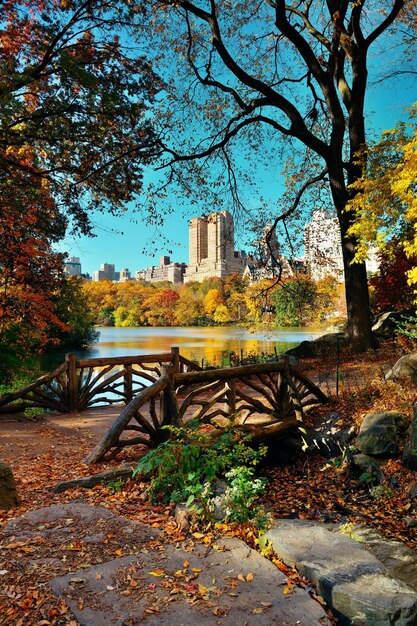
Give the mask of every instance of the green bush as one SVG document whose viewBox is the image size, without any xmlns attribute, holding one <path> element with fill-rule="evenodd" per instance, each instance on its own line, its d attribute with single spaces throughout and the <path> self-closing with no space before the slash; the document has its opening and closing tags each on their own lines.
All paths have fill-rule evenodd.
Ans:
<svg viewBox="0 0 417 626">
<path fill-rule="evenodd" d="M 171 438 L 143 456 L 132 476 L 149 476 L 151 480 L 148 490 L 152 499 L 156 501 L 173 502 L 186 502 L 187 506 L 191 506 L 196 514 L 206 519 L 211 517 L 217 504 L 213 488 L 216 479 L 223 478 L 227 485 L 222 506 L 225 510 L 225 519 L 232 521 L 247 521 L 253 517 L 253 503 L 264 489 L 265 484 L 263 480 L 254 478 L 254 468 L 266 453 L 266 447 L 262 446 L 256 451 L 249 446 L 248 438 L 228 429 L 214 442 L 210 432 L 199 431 L 199 424 L 195 422 L 180 428 L 166 427 L 170 430 Z"/>
</svg>

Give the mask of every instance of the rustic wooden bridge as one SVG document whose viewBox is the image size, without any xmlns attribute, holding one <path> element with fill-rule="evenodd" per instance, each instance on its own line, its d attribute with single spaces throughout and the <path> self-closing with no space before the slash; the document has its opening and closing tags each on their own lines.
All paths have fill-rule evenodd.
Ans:
<svg viewBox="0 0 417 626">
<path fill-rule="evenodd" d="M 237 429 L 249 434 L 256 442 L 287 435 L 292 430 L 303 430 L 304 414 L 311 406 L 329 401 L 321 389 L 296 368 L 292 367 L 285 355 L 281 360 L 261 364 L 206 370 L 181 355 L 178 348 L 173 347 L 170 353 L 124 357 L 78 359 L 72 354 L 67 355 L 64 363 L 53 371 L 41 377 L 23 389 L 0 397 L 0 414 L 22 411 L 29 407 L 37 407 L 60 413 L 81 412 L 98 405 L 125 404 L 109 430 L 85 460 L 89 463 L 96 463 L 108 456 L 114 456 L 126 446 L 142 444 L 151 448 L 166 440 L 170 432 L 163 426 L 172 425 L 180 426 L 192 420 L 220 429 L 232 424 Z"/>
</svg>

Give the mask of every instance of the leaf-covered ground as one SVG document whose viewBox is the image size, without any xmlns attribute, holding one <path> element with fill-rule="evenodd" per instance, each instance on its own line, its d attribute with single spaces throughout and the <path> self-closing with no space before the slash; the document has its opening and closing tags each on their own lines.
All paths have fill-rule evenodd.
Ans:
<svg viewBox="0 0 417 626">
<path fill-rule="evenodd" d="M 360 471 L 341 465 L 339 461 L 320 457 L 296 455 L 290 464 L 270 465 L 263 469 L 269 481 L 265 502 L 266 508 L 277 517 L 295 517 L 326 521 L 361 522 L 377 528 L 382 534 L 401 541 L 413 548 L 417 547 L 417 519 L 415 512 L 417 497 L 417 475 L 403 467 L 400 458 L 389 459 L 378 474 L 379 491 L 372 491 L 378 483 L 360 480 Z M 210 531 L 199 532 L 197 537 L 184 535 L 176 526 L 172 516 L 172 508 L 152 504 L 147 497 L 145 483 L 130 481 L 118 491 L 118 485 L 70 490 L 60 494 L 53 493 L 50 488 L 62 480 L 68 480 L 120 465 L 120 459 L 100 465 L 99 470 L 85 465 L 83 460 L 94 444 L 91 436 L 85 430 L 72 432 L 51 426 L 41 421 L 25 423 L 2 421 L 0 425 L 1 440 L 0 457 L 11 465 L 17 481 L 21 502 L 17 510 L 0 514 L 0 520 L 3 525 L 11 518 L 41 507 L 74 500 L 106 507 L 125 518 L 141 521 L 164 530 L 161 541 L 183 542 L 184 547 L 191 549 L 194 541 L 214 541 Z M 381 410 L 399 410 L 411 419 L 413 405 L 417 399 L 417 390 L 409 386 L 384 381 L 382 374 L 399 356 L 387 345 L 383 350 L 360 356 L 341 355 L 339 367 L 339 396 L 335 399 L 335 357 L 303 362 L 304 370 L 321 382 L 322 388 L 333 395 L 333 404 L 318 409 L 308 417 L 310 424 L 330 410 L 337 411 L 341 425 L 354 425 L 358 429 L 366 413 Z M 53 596 L 45 582 L 52 577 L 47 561 L 35 571 L 28 571 L 23 564 L 29 555 L 37 555 L 40 560 L 50 558 L 52 547 L 44 542 L 17 543 L 9 539 L 2 546 L 0 560 L 0 624 L 48 626 L 62 624 L 76 624 L 65 604 Z M 81 540 L 71 545 L 57 544 L 53 556 L 60 559 L 59 575 L 125 554 L 127 549 L 116 533 L 108 532 L 94 551 Z M 243 527 L 236 531 L 252 545 L 255 536 L 250 529 Z M 132 461 L 135 454 L 134 450 L 124 453 L 124 459 Z M 135 553 L 131 545 L 128 553 Z M 223 532 L 231 532 L 225 526 Z"/>
</svg>

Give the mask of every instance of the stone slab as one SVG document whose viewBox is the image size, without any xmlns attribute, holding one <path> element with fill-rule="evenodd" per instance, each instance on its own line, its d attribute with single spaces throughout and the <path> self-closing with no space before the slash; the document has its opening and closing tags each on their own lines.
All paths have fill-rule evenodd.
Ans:
<svg viewBox="0 0 417 626">
<path fill-rule="evenodd" d="M 217 549 L 210 549 L 203 545 L 188 553 L 169 543 L 163 551 L 146 553 L 124 557 L 53 579 L 50 584 L 54 593 L 64 598 L 81 626 L 135 625 L 144 622 L 149 626 L 194 626 L 222 624 L 232 626 L 292 626 L 296 624 L 301 626 L 330 625 L 329 621 L 321 606 L 311 598 L 305 590 L 296 588 L 292 594 L 284 594 L 287 579 L 272 563 L 237 539 L 231 538 L 220 541 Z"/>
<path fill-rule="evenodd" d="M 417 592 L 403 581 L 392 577 L 386 565 L 374 554 L 367 550 L 363 538 L 359 534 L 356 538 L 354 526 L 348 536 L 339 532 L 339 527 L 300 520 L 277 520 L 267 536 L 276 554 L 287 564 L 295 567 L 310 580 L 343 624 L 359 626 L 409 626 L 417 624 Z"/>
</svg>

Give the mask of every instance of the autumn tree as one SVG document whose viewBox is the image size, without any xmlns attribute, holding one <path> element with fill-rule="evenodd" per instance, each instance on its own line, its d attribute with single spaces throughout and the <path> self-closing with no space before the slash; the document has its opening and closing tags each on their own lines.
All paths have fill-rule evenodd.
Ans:
<svg viewBox="0 0 417 626">
<path fill-rule="evenodd" d="M 176 309 L 179 298 L 180 297 L 177 291 L 171 288 L 165 288 L 161 287 L 155 289 L 153 294 L 148 297 L 144 303 L 144 307 L 146 310 L 146 323 L 151 326 L 171 326 L 176 325 Z"/>
<path fill-rule="evenodd" d="M 225 305 L 225 302 L 220 291 L 215 288 L 211 288 L 206 294 L 204 298 L 204 310 L 207 315 L 212 317 L 219 305 Z"/>
<path fill-rule="evenodd" d="M 99 335 L 98 331 L 94 329 L 95 319 L 93 314 L 88 308 L 86 295 L 83 290 L 83 279 L 78 276 L 68 277 L 62 281 L 58 289 L 51 296 L 53 311 L 60 323 L 56 326 L 52 325 L 48 332 L 49 340 L 53 344 L 59 341 L 59 348 L 65 348 L 83 347 L 88 346 L 96 341 Z"/>
<path fill-rule="evenodd" d="M 197 325 L 199 321 L 204 314 L 204 309 L 203 302 L 198 295 L 198 291 L 193 289 L 193 284 L 182 286 L 179 292 L 179 298 L 177 302 L 175 315 L 176 323 L 181 326 Z"/>
<path fill-rule="evenodd" d="M 101 281 L 85 281 L 82 286 L 83 293 L 86 299 L 88 309 L 94 317 L 95 321 L 99 325 L 109 326 L 114 325 L 114 311 L 117 306 L 116 294 L 117 290 L 117 286 L 110 281 L 103 280 Z"/>
<path fill-rule="evenodd" d="M 336 284 L 331 278 L 327 277 L 317 282 L 313 281 L 309 275 L 301 274 L 292 279 L 284 282 L 279 288 L 275 290 L 274 295 L 276 322 L 278 326 L 305 326 L 313 324 L 319 324 L 325 321 L 329 314 L 333 312 L 335 307 L 336 291 Z"/>
<path fill-rule="evenodd" d="M 189 186 L 192 177 L 200 188 L 213 171 L 217 175 L 216 185 L 221 186 L 219 176 L 231 184 L 233 199 L 237 205 L 241 204 L 236 181 L 239 160 L 247 162 L 251 155 L 264 160 L 267 166 L 281 167 L 283 151 L 302 151 L 286 165 L 295 182 L 291 205 L 277 215 L 273 226 L 289 217 L 300 204 L 303 195 L 315 185 L 327 188 L 339 221 L 343 252 L 349 333 L 352 341 L 364 348 L 372 344 L 368 290 L 365 263 L 353 263 L 358 239 L 349 231 L 353 218 L 344 210 L 347 202 L 355 192 L 348 186 L 362 175 L 354 157 L 366 142 L 365 98 L 368 90 L 369 56 L 377 41 L 382 42 L 403 9 L 404 0 L 362 0 L 358 2 L 310 0 L 302 1 L 267 0 L 258 2 L 215 0 L 155 0 L 150 6 L 148 16 L 154 44 L 167 51 L 165 56 L 166 68 L 176 62 L 177 75 L 169 81 L 171 126 L 163 145 L 170 158 L 167 163 L 170 178 Z M 187 115 L 187 133 L 179 118 Z M 158 67 L 163 68 L 164 58 L 160 52 Z M 189 164 L 194 165 L 187 179 L 186 170 Z M 246 181 L 254 183 L 251 174 L 247 172 Z M 216 167 L 214 162 L 217 157 L 223 161 Z"/>
<path fill-rule="evenodd" d="M 49 343 L 55 339 L 44 334 L 60 327 L 59 320 L 48 298 L 48 291 L 52 294 L 63 268 L 63 257 L 53 252 L 51 245 L 63 237 L 69 226 L 76 232 L 91 233 L 91 214 L 97 211 L 121 212 L 142 188 L 142 171 L 159 150 L 147 110 L 162 85 L 141 50 L 128 44 L 135 27 L 136 8 L 127 0 L 115 3 L 104 0 L 11 0 L 2 4 L 0 31 L 0 271 L 2 275 L 0 287 L 0 328 L 3 344 L 14 328 L 27 323 L 34 333 L 18 333 L 18 342 L 33 335 L 32 345 Z"/>
<path fill-rule="evenodd" d="M 32 184 L 29 194 L 18 185 L 13 191 L 0 180 L 0 364 L 0 378 L 6 380 L 13 377 L 13 372 L 18 369 L 27 358 L 28 353 L 35 353 L 44 347 L 53 339 L 50 335 L 50 329 L 54 327 L 62 332 L 69 328 L 56 314 L 53 298 L 63 285 L 63 256 L 52 249 L 51 243 L 59 234 L 63 227 L 57 207 L 46 186 Z M 30 175 L 20 172 L 21 177 L 26 179 Z"/>
<path fill-rule="evenodd" d="M 399 252 L 398 262 L 407 273 L 409 285 L 417 285 L 417 267 L 414 261 L 417 254 L 417 210 L 416 187 L 417 165 L 417 105 L 410 109 L 411 122 L 401 122 L 393 129 L 384 132 L 381 140 L 367 150 L 363 150 L 359 153 L 357 161 L 362 168 L 362 175 L 352 186 L 356 194 L 348 206 L 351 214 L 352 224 L 349 231 L 362 242 L 356 254 L 358 260 L 364 258 L 370 245 L 376 241 L 391 259 L 395 253 L 395 244 L 401 246 L 409 260 L 409 267 L 405 270 L 405 261 Z"/>
<path fill-rule="evenodd" d="M 379 252 L 379 264 L 378 271 L 370 279 L 370 284 L 373 289 L 374 308 L 376 313 L 392 310 L 401 311 L 411 310 L 415 301 L 415 295 L 413 286 L 409 284 L 407 277 L 417 265 L 417 255 L 413 256 L 406 255 L 404 248 L 400 240 L 395 237 Z"/>
<path fill-rule="evenodd" d="M 100 210 L 115 212 L 122 210 L 142 187 L 142 167 L 155 155 L 156 142 L 147 111 L 161 85 L 141 50 L 129 44 L 135 25 L 136 7 L 127 0 L 114 3 L 107 0 L 12 0 L 2 7 L 0 62 L 0 178 L 12 188 L 23 185 L 21 172 L 30 173 L 25 182 L 29 190 L 34 179 L 47 184 L 60 210 L 75 228 L 85 233 L 91 232 L 90 212 Z M 21 156 L 30 147 L 34 156 L 30 163 Z"/>
</svg>

